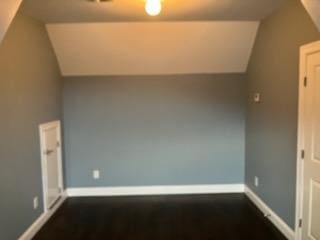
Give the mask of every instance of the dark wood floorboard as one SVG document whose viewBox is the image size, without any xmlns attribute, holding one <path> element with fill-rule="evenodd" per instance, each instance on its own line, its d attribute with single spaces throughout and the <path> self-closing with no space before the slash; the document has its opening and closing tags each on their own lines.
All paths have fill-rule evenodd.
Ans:
<svg viewBox="0 0 320 240">
<path fill-rule="evenodd" d="M 244 194 L 221 194 L 217 195 L 160 196 L 136 197 L 105 197 L 83 198 L 69 198 L 33 239 L 36 240 L 286 240 L 283 236 L 268 222 Z"/>
</svg>

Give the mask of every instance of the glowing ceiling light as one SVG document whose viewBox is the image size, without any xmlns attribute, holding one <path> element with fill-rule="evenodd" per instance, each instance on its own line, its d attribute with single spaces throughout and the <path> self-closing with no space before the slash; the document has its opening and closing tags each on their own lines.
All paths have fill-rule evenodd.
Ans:
<svg viewBox="0 0 320 240">
<path fill-rule="evenodd" d="M 160 13 L 162 8 L 161 4 L 161 0 L 146 0 L 146 2 L 145 9 L 147 13 L 151 16 L 155 16 L 159 14 Z"/>
</svg>

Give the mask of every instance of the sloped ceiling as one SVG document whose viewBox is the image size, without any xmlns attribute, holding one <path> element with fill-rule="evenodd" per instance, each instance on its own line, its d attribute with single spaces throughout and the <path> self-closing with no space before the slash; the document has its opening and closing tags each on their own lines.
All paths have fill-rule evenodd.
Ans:
<svg viewBox="0 0 320 240">
<path fill-rule="evenodd" d="M 215 21 L 205 22 L 151 22 L 110 23 L 64 24 L 48 24 L 47 28 L 59 62 L 62 74 L 66 76 L 79 75 L 140 75 L 202 73 L 228 73 L 245 72 L 257 32 L 259 22 L 221 22 Z"/>
<path fill-rule="evenodd" d="M 0 0 L 0 44 L 3 39 L 5 34 L 11 23 L 11 22 L 20 6 L 22 0 Z"/>
<path fill-rule="evenodd" d="M 162 0 L 163 6 L 163 11 L 157 18 L 149 17 L 144 10 L 145 0 L 112 0 L 108 2 L 95 3 L 87 0 L 24 0 L 23 11 L 47 23 L 62 23 L 97 22 L 111 22 L 146 21 L 152 20 L 163 21 L 202 21 L 215 20 L 220 21 L 231 20 L 235 21 L 244 20 L 256 21 L 264 18 L 270 14 L 284 2 L 288 0 Z"/>
<path fill-rule="evenodd" d="M 319 31 L 320 31 L 320 0 L 302 0 L 302 2 L 306 9 L 309 13 L 311 17 L 316 25 Z"/>
<path fill-rule="evenodd" d="M 145 14 L 144 9 L 145 0 L 114 0 L 110 2 L 98 4 L 83 0 L 24 0 L 22 6 L 23 12 L 47 23 L 64 23 L 62 24 L 49 24 L 47 27 L 58 58 L 63 75 L 161 74 L 184 73 L 212 73 L 245 72 L 251 52 L 258 26 L 258 22 L 248 20 L 262 20 L 288 0 L 247 0 L 243 1 L 235 0 L 207 0 L 197 1 L 189 0 L 163 1 L 163 11 L 159 17 L 151 18 Z M 4 36 L 22 1 L 23 0 L 0 0 L 0 44 Z M 320 31 L 320 0 L 301 0 L 317 26 Z"/>
<path fill-rule="evenodd" d="M 86 0 L 24 0 L 22 6 L 23 13 L 47 23 L 47 29 L 59 62 L 62 74 L 67 76 L 80 75 L 133 75 L 203 73 L 224 73 L 245 72 L 247 67 L 259 24 L 259 20 L 263 19 L 283 4 L 287 0 L 203 0 L 199 1 L 189 0 L 163 0 L 163 10 L 159 16 L 154 18 L 147 15 L 144 10 L 145 0 L 115 0 L 103 3 L 93 3 Z M 6 0 L 5 1 L 19 2 L 22 0 Z"/>
</svg>

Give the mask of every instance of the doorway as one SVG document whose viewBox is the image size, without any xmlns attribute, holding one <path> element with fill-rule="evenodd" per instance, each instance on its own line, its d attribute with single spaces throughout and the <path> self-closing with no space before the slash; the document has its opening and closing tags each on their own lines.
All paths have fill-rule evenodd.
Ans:
<svg viewBox="0 0 320 240">
<path fill-rule="evenodd" d="M 63 190 L 63 177 L 62 162 L 61 139 L 61 125 L 59 120 L 54 122 L 46 123 L 39 126 L 40 134 L 41 154 L 42 176 L 43 182 L 44 206 L 44 210 L 47 211 L 53 208 L 62 196 Z"/>
<path fill-rule="evenodd" d="M 299 119 L 298 148 L 298 173 L 297 196 L 297 239 L 304 240 L 320 240 L 320 153 L 320 41 L 301 47 L 301 69 L 300 84 Z"/>
</svg>

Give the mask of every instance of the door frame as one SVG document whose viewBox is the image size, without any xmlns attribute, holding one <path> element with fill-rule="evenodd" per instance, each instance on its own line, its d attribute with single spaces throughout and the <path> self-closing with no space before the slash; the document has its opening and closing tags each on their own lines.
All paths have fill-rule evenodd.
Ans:
<svg viewBox="0 0 320 240">
<path fill-rule="evenodd" d="M 298 128 L 297 151 L 297 171 L 296 194 L 296 220 L 295 224 L 296 234 L 296 240 L 302 240 L 302 229 L 300 225 L 300 221 L 303 215 L 303 192 L 304 188 L 303 183 L 304 175 L 303 177 L 304 171 L 304 160 L 302 155 L 305 148 L 304 141 L 304 115 L 305 93 L 305 83 L 307 75 L 307 56 L 320 51 L 320 40 L 303 46 L 300 49 L 300 62 L 299 85 L 299 93 L 298 116 Z"/>
<path fill-rule="evenodd" d="M 47 149 L 44 149 L 45 143 L 44 131 L 53 127 L 55 127 L 58 129 L 57 136 L 58 140 L 60 144 L 57 148 L 57 152 L 58 162 L 59 173 L 58 177 L 59 181 L 59 187 L 61 190 L 61 196 L 62 198 L 64 186 L 63 177 L 62 153 L 62 148 L 61 127 L 61 123 L 58 119 L 57 121 L 50 122 L 42 124 L 39 125 L 40 142 L 41 160 L 42 179 L 43 197 L 43 202 L 44 212 L 45 212 L 49 211 L 49 207 L 47 201 L 48 192 L 47 189 L 47 166 L 46 161 L 47 155 L 46 157 L 45 150 Z"/>
</svg>

